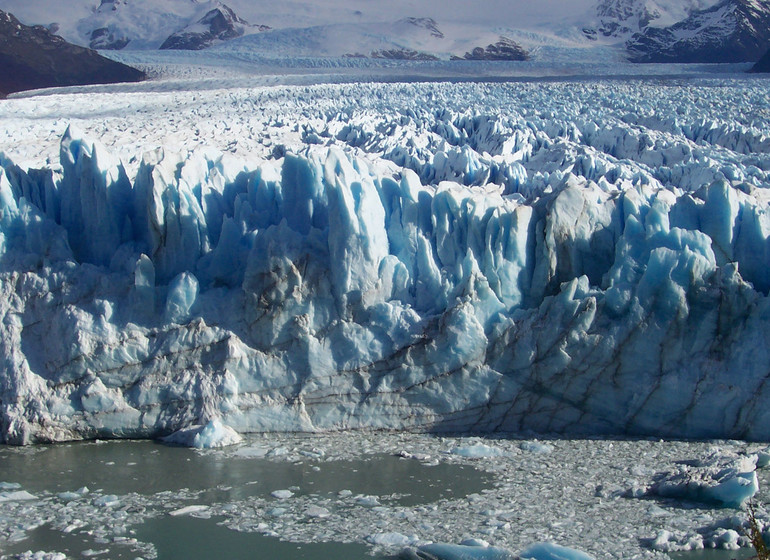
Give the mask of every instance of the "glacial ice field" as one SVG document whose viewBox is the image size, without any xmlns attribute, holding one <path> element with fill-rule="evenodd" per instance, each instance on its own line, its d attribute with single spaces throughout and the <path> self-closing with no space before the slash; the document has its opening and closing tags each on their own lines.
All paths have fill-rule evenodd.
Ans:
<svg viewBox="0 0 770 560">
<path fill-rule="evenodd" d="M 0 440 L 15 444 L 101 437 L 159 437 L 178 432 L 176 441 L 202 446 L 236 441 L 247 432 L 387 429 L 770 440 L 770 299 L 768 192 L 770 99 L 766 79 L 732 76 L 479 83 L 328 84 L 266 87 L 177 87 L 115 86 L 20 97 L 0 103 L 0 357 Z"/>
</svg>

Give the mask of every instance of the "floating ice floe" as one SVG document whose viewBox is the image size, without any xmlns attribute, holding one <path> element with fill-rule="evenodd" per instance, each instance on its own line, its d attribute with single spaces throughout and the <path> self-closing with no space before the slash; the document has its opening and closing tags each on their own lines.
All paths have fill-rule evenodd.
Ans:
<svg viewBox="0 0 770 560">
<path fill-rule="evenodd" d="M 12 491 L 0 492 L 0 502 L 17 501 L 31 500 L 38 499 L 34 495 L 24 490 L 18 490 L 16 491 Z"/>
<path fill-rule="evenodd" d="M 210 506 L 204 505 L 191 505 L 168 512 L 170 516 L 180 516 L 194 514 L 204 512 L 208 510 Z"/>
<path fill-rule="evenodd" d="M 75 491 L 68 491 L 62 492 L 57 494 L 57 497 L 65 501 L 69 501 L 76 500 L 81 498 L 90 492 L 89 488 L 85 487 L 81 487 L 81 488 Z"/>
<path fill-rule="evenodd" d="M 120 502 L 120 497 L 116 495 L 109 494 L 95 497 L 92 504 L 99 507 L 112 507 L 117 506 Z"/>
<path fill-rule="evenodd" d="M 452 454 L 470 458 L 488 458 L 503 456 L 503 451 L 498 448 L 488 445 L 480 443 L 471 445 L 458 447 L 456 447 L 450 450 L 451 455 Z"/>
<path fill-rule="evenodd" d="M 224 424 L 219 419 L 215 419 L 202 426 L 194 426 L 180 430 L 162 438 L 162 440 L 168 443 L 203 449 L 224 447 L 236 444 L 242 442 L 242 437 L 234 430 L 230 427 Z"/>
<path fill-rule="evenodd" d="M 756 467 L 759 468 L 764 468 L 770 465 L 770 446 L 762 449 L 755 452 L 757 456 L 757 460 Z"/>
<path fill-rule="evenodd" d="M 751 530 L 746 515 L 736 515 L 731 517 L 719 519 L 706 526 L 696 526 L 686 530 L 661 530 L 647 543 L 652 550 L 664 552 L 690 551 L 694 550 L 709 549 L 737 550 L 741 548 L 749 548 L 753 546 L 750 538 Z M 770 537 L 770 524 L 766 514 L 757 512 L 756 519 L 758 528 L 766 540 Z"/>
<path fill-rule="evenodd" d="M 501 548 L 486 546 L 473 546 L 452 544 L 434 543 L 420 546 L 416 548 L 407 548 L 402 552 L 401 557 L 408 560 L 513 560 L 517 557 L 509 551 Z"/>
<path fill-rule="evenodd" d="M 413 545 L 420 540 L 414 535 L 409 536 L 396 532 L 389 532 L 387 533 L 378 533 L 367 536 L 366 541 L 372 544 L 390 548 L 395 547 L 404 547 Z"/>
<path fill-rule="evenodd" d="M 525 441 L 520 444 L 519 447 L 521 450 L 533 453 L 545 454 L 550 453 L 554 450 L 554 447 L 551 445 L 536 441 Z"/>
<path fill-rule="evenodd" d="M 724 455 L 717 452 L 701 460 L 680 463 L 672 471 L 662 474 L 652 485 L 647 494 L 651 495 L 714 504 L 722 507 L 739 508 L 759 490 L 756 471 L 757 455 Z"/>
<path fill-rule="evenodd" d="M 593 560 L 593 557 L 581 551 L 551 543 L 538 543 L 521 552 L 519 556 L 524 559 L 541 560 Z"/>
<path fill-rule="evenodd" d="M 355 501 L 356 505 L 367 507 L 373 507 L 371 508 L 377 507 L 381 505 L 378 496 L 365 495 L 367 496 L 360 496 L 356 497 Z"/>
<path fill-rule="evenodd" d="M 67 560 L 67 556 L 63 553 L 38 551 L 36 552 L 28 551 L 15 556 L 15 560 Z"/>
</svg>

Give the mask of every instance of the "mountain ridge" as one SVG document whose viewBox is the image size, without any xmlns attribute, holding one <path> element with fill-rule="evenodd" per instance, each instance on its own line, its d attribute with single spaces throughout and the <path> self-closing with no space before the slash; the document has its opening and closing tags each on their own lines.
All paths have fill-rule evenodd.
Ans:
<svg viewBox="0 0 770 560">
<path fill-rule="evenodd" d="M 73 0 L 71 14 L 63 14 L 51 0 L 41 0 L 31 5 L 20 0 L 4 0 L 30 21 L 46 25 L 57 24 L 63 36 L 72 42 L 100 49 L 150 50 L 167 48 L 199 50 L 237 41 L 237 49 L 254 49 L 256 54 L 271 57 L 294 56 L 309 57 L 380 56 L 384 53 L 415 53 L 418 58 L 448 60 L 473 58 L 506 37 L 523 56 L 498 56 L 493 50 L 482 55 L 486 59 L 517 60 L 549 56 L 547 47 L 570 51 L 574 57 L 587 56 L 611 61 L 654 62 L 753 62 L 759 59 L 770 43 L 770 0 L 576 0 L 568 4 L 555 0 L 544 0 L 535 5 L 517 1 L 490 0 L 472 10 L 458 0 L 449 0 L 441 4 L 425 0 L 418 8 L 405 0 L 396 0 L 387 6 L 363 6 L 351 0 L 330 0 L 323 10 L 306 0 L 276 6 L 263 0 L 229 0 L 226 5 L 217 0 L 103 0 L 98 7 L 89 9 L 86 0 Z M 254 40 L 243 40 L 262 33 L 269 36 Z"/>
</svg>

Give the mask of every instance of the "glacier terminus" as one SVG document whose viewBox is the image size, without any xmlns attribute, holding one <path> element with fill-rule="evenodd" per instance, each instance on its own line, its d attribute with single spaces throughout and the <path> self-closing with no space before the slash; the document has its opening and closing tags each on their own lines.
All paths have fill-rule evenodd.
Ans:
<svg viewBox="0 0 770 560">
<path fill-rule="evenodd" d="M 574 82 L 302 85 L 181 92 L 132 86 L 124 95 L 95 91 L 7 100 L 2 110 L 6 129 L 0 165 L 0 441 L 18 444 L 90 438 L 166 436 L 183 429 L 237 440 L 237 433 L 371 428 L 455 431 L 753 439 L 770 439 L 770 299 L 768 190 L 770 101 L 760 78 L 715 78 Z"/>
</svg>

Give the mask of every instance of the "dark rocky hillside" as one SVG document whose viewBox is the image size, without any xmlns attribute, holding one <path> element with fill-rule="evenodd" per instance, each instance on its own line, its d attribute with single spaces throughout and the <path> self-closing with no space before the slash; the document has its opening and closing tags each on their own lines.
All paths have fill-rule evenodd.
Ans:
<svg viewBox="0 0 770 560">
<path fill-rule="evenodd" d="M 481 47 L 476 47 L 470 52 L 465 53 L 464 57 L 452 57 L 453 60 L 481 60 L 504 61 L 523 61 L 528 59 L 528 54 L 518 43 L 506 37 L 501 36 L 498 42 L 489 45 L 485 48 Z"/>
<path fill-rule="evenodd" d="M 73 45 L 41 26 L 27 26 L 20 23 L 13 15 L 0 10 L 0 96 L 4 97 L 10 93 L 26 90 L 48 87 L 142 81 L 146 75 L 139 70 L 105 58 L 93 50 Z"/>
<path fill-rule="evenodd" d="M 760 73 L 770 73 L 770 50 L 768 50 L 754 65 L 749 72 Z"/>
</svg>

